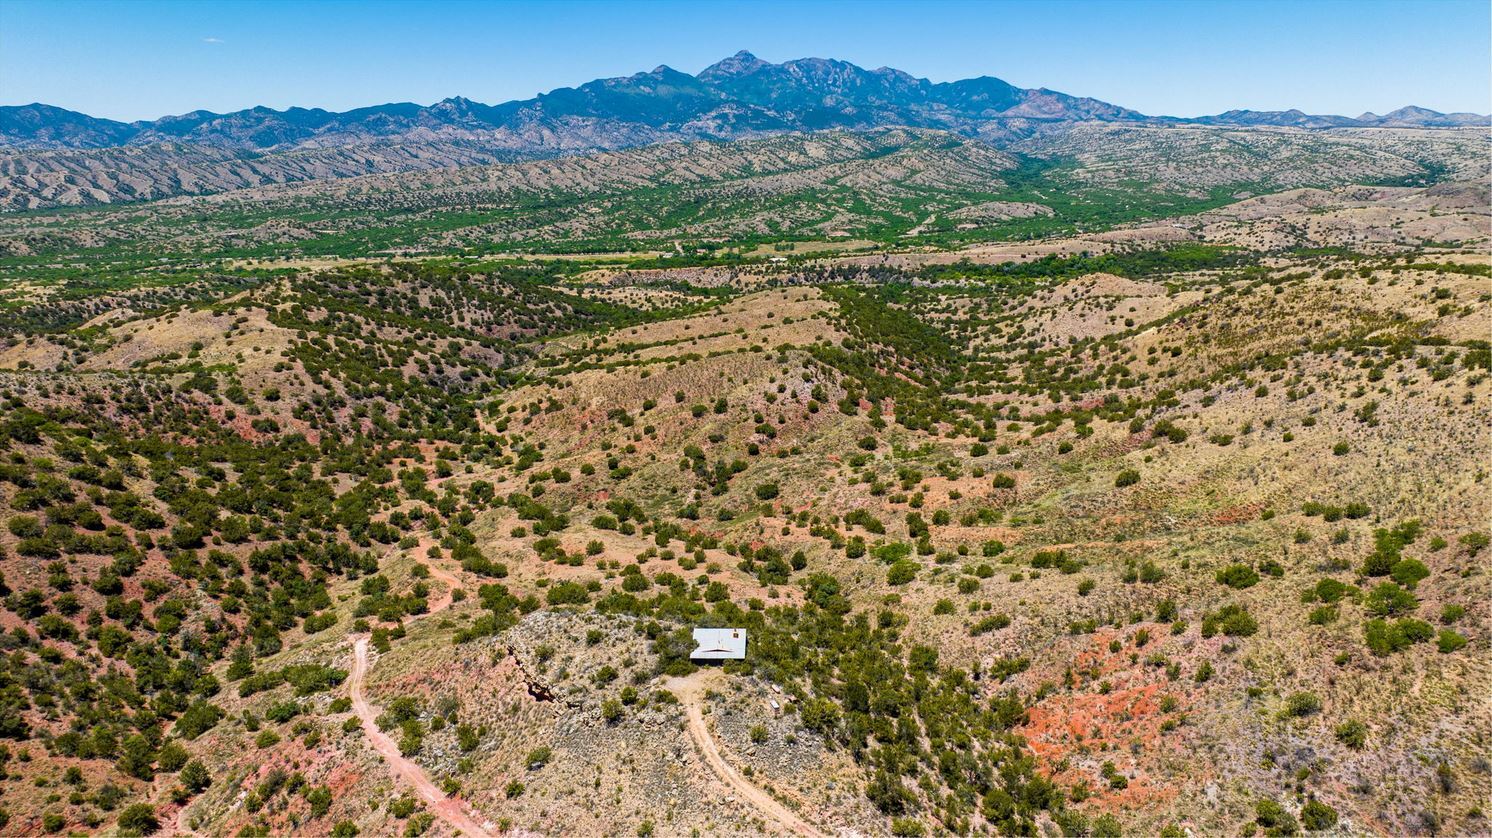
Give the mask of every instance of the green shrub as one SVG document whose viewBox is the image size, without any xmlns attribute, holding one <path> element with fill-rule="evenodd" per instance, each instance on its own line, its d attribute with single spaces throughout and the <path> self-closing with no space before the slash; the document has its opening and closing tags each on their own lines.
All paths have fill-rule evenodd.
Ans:
<svg viewBox="0 0 1492 838">
<path fill-rule="evenodd" d="M 1393 625 L 1385 620 L 1370 620 L 1362 624 L 1362 638 L 1374 654 L 1382 658 L 1402 649 L 1408 649 L 1409 644 L 1407 638 L 1395 629 Z"/>
<path fill-rule="evenodd" d="M 892 564 L 911 555 L 912 549 L 911 545 L 901 542 L 893 542 L 876 547 L 872 551 L 872 555 L 881 562 L 887 564 Z"/>
<path fill-rule="evenodd" d="M 580 583 L 571 581 L 565 581 L 551 586 L 546 593 L 546 600 L 550 605 L 583 604 L 589 601 L 589 595 L 584 585 Z"/>
<path fill-rule="evenodd" d="M 416 811 L 417 803 L 415 798 L 409 795 L 404 795 L 390 802 L 388 807 L 390 814 L 397 818 L 402 819 L 407 818 Z"/>
<path fill-rule="evenodd" d="M 894 562 L 888 570 L 887 583 L 894 586 L 903 585 L 915 580 L 919 567 L 917 563 L 907 559 L 901 559 Z"/>
<path fill-rule="evenodd" d="M 197 701 L 185 710 L 176 721 L 176 732 L 188 740 L 193 740 L 218 725 L 224 715 L 218 707 L 205 701 Z"/>
<path fill-rule="evenodd" d="M 1317 800 L 1313 799 L 1305 803 L 1301 810 L 1301 822 L 1308 831 L 1322 831 L 1328 829 L 1336 824 L 1338 820 L 1338 814 L 1335 809 Z"/>
<path fill-rule="evenodd" d="M 1331 578 L 1322 578 L 1313 589 L 1314 598 L 1324 603 L 1335 603 L 1356 590 L 1356 588 Z"/>
<path fill-rule="evenodd" d="M 1212 637 L 1220 631 L 1227 636 L 1243 637 L 1250 636 L 1257 632 L 1258 626 L 1257 622 L 1243 605 L 1229 604 L 1214 612 L 1210 612 L 1204 615 L 1202 626 L 1203 637 Z"/>
<path fill-rule="evenodd" d="M 1258 582 L 1260 578 L 1253 568 L 1245 564 L 1235 563 L 1217 571 L 1216 576 L 1217 582 L 1236 589 L 1245 589 L 1252 586 Z"/>
<path fill-rule="evenodd" d="M 303 791 L 303 796 L 310 805 L 312 818 L 320 818 L 325 816 L 329 810 L 333 800 L 332 794 L 329 788 L 325 786 L 307 786 Z"/>
<path fill-rule="evenodd" d="M 1184 430 L 1170 421 L 1164 419 L 1157 422 L 1152 428 L 1152 438 L 1164 438 L 1173 443 L 1181 443 L 1187 439 L 1188 433 Z"/>
<path fill-rule="evenodd" d="M 1415 588 L 1418 582 L 1428 577 L 1431 573 L 1424 563 L 1416 559 L 1406 558 L 1393 565 L 1390 572 L 1391 577 L 1401 585 L 1411 590 Z"/>
<path fill-rule="evenodd" d="M 173 741 L 164 745 L 158 753 L 157 762 L 159 769 L 168 773 L 176 772 L 182 769 L 188 762 L 189 754 L 179 743 Z"/>
<path fill-rule="evenodd" d="M 1384 582 L 1375 587 L 1365 599 L 1365 607 L 1371 613 L 1378 616 L 1392 616 L 1406 613 L 1415 609 L 1418 605 L 1418 600 L 1413 594 L 1394 582 Z"/>
<path fill-rule="evenodd" d="M 326 612 L 321 614 L 314 614 L 306 617 L 303 623 L 303 629 L 308 634 L 314 634 L 335 626 L 338 621 L 337 615 L 332 612 Z"/>
<path fill-rule="evenodd" d="M 1427 640 L 1434 635 L 1434 630 L 1429 624 L 1412 618 L 1403 618 L 1391 623 L 1382 619 L 1371 619 L 1364 623 L 1364 635 L 1367 646 L 1376 656 L 1385 656 L 1404 649 L 1415 643 Z"/>
<path fill-rule="evenodd" d="M 537 770 L 541 769 L 547 765 L 552 757 L 552 750 L 546 746 L 542 746 L 529 752 L 525 758 L 524 763 L 528 770 Z"/>
<path fill-rule="evenodd" d="M 974 624 L 970 629 L 970 636 L 979 636 L 993 631 L 1002 629 L 1009 626 L 1011 621 L 1007 615 L 1001 614 L 995 614 L 984 617 Z"/>
<path fill-rule="evenodd" d="M 1122 831 L 1119 821 L 1112 813 L 1105 813 L 1094 819 L 1092 827 L 1092 835 L 1096 838 L 1120 838 Z"/>
<path fill-rule="evenodd" d="M 185 788 L 194 793 L 200 792 L 211 785 L 211 777 L 203 763 L 198 760 L 192 760 L 183 768 L 178 778 Z"/>
<path fill-rule="evenodd" d="M 1381 528 L 1374 531 L 1375 549 L 1365 560 L 1361 571 L 1363 575 L 1377 577 L 1389 575 L 1402 557 L 1401 550 L 1418 536 L 1421 526 L 1417 520 L 1404 521 L 1391 529 Z"/>
<path fill-rule="evenodd" d="M 1269 799 L 1262 799 L 1256 805 L 1256 821 L 1265 831 L 1265 835 L 1294 835 L 1298 830 L 1298 825 L 1296 819 L 1276 801 Z"/>
<path fill-rule="evenodd" d="M 1452 630 L 1448 629 L 1442 629 L 1439 633 L 1437 641 L 1437 648 L 1440 653 L 1452 653 L 1467 645 L 1467 638 Z"/>
<path fill-rule="evenodd" d="M 891 826 L 891 834 L 897 838 L 920 838 L 926 834 L 925 826 L 917 818 L 905 817 L 897 817 L 892 819 Z"/>
<path fill-rule="evenodd" d="M 153 806 L 143 803 L 138 803 L 125 808 L 121 813 L 118 820 L 121 830 L 140 835 L 147 835 L 155 832 L 160 827 Z"/>
<path fill-rule="evenodd" d="M 1308 692 L 1297 692 L 1291 694 L 1286 701 L 1286 714 L 1292 717 L 1303 717 L 1319 713 L 1322 707 L 1321 700 L 1315 694 Z"/>
<path fill-rule="evenodd" d="M 1336 726 L 1334 733 L 1338 741 L 1353 749 L 1360 749 L 1365 745 L 1368 731 L 1367 726 L 1362 722 L 1355 720 L 1347 720 Z"/>
</svg>

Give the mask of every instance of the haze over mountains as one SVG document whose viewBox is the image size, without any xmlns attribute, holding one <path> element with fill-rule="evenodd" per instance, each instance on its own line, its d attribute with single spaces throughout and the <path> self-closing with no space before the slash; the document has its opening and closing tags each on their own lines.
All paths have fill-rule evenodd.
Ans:
<svg viewBox="0 0 1492 838">
<path fill-rule="evenodd" d="M 997 142 L 1028 136 L 1043 127 L 1085 121 L 1322 128 L 1353 127 L 1441 127 L 1485 124 L 1489 117 L 1466 113 L 1446 114 L 1411 106 L 1383 115 L 1367 113 L 1357 117 L 1238 110 L 1192 119 L 1148 116 L 1112 103 L 1046 89 L 1023 89 L 989 76 L 937 84 L 893 68 L 867 70 L 844 61 L 808 58 L 773 64 L 742 50 L 692 76 L 665 66 L 630 76 L 598 80 L 519 101 L 488 105 L 455 96 L 429 106 L 393 103 L 339 112 L 295 107 L 281 112 L 263 106 L 225 114 L 202 111 L 128 123 L 102 119 L 44 104 L 0 107 L 0 143 L 31 149 L 79 149 L 174 142 L 250 151 L 359 144 L 392 138 L 480 144 L 485 151 L 531 156 L 632 146 L 665 140 L 730 139 L 767 133 L 831 129 L 865 129 L 893 125 L 949 130 Z"/>
</svg>

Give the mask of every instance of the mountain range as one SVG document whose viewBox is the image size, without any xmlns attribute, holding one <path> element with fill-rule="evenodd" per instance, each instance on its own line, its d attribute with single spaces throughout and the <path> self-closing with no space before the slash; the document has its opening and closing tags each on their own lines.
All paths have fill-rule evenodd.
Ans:
<svg viewBox="0 0 1492 838">
<path fill-rule="evenodd" d="M 1418 107 L 1354 117 L 1312 115 L 1296 110 L 1273 112 L 1238 110 L 1192 119 L 1148 116 L 1117 105 L 1047 89 L 1023 89 L 989 76 L 938 84 L 889 67 L 870 70 L 842 61 L 814 57 L 772 64 L 742 50 L 692 76 L 665 66 L 630 76 L 597 80 L 530 98 L 491 106 L 456 96 L 430 105 L 393 103 L 339 112 L 295 107 L 281 111 L 262 106 L 224 114 L 200 110 L 150 121 L 118 122 L 43 104 L 0 107 L 0 144 L 23 149 L 86 149 L 180 143 L 251 152 L 357 145 L 390 139 L 464 144 L 487 153 L 538 156 L 627 147 L 669 140 L 727 140 L 774 133 L 831 129 L 859 130 L 893 125 L 953 131 L 998 143 L 1018 139 L 1054 125 L 1090 121 L 1320 129 L 1350 127 L 1445 127 L 1487 124 L 1490 117 L 1467 113 L 1445 114 Z"/>
</svg>

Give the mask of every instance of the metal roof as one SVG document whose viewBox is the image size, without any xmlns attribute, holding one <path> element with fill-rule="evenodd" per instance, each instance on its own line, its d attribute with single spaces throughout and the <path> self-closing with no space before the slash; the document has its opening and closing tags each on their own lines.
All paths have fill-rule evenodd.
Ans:
<svg viewBox="0 0 1492 838">
<path fill-rule="evenodd" d="M 693 632 L 693 638 L 698 647 L 689 655 L 692 660 L 716 660 L 743 659 L 746 653 L 747 631 L 743 628 L 696 628 Z"/>
</svg>

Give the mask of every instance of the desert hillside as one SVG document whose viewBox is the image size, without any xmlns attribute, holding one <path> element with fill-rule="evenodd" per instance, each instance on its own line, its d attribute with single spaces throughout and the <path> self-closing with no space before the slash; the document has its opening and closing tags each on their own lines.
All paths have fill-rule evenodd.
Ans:
<svg viewBox="0 0 1492 838">
<path fill-rule="evenodd" d="M 0 830 L 8 834 L 1061 834 L 1485 834 L 1492 787 L 1492 591 L 1487 456 L 1492 450 L 1492 219 L 1485 182 L 1369 183 L 1406 174 L 1384 138 L 1251 135 L 1278 164 L 1249 191 L 1208 151 L 1156 146 L 1223 128 L 1113 139 L 1068 135 L 1078 165 L 1044 169 L 971 140 L 915 131 L 799 136 L 240 190 L 216 197 L 0 218 L 0 563 L 6 655 L 0 659 Z M 1101 217 L 1073 198 L 1159 153 L 1192 161 L 1166 171 L 1171 195 L 1227 195 L 1131 213 L 1112 192 Z M 746 628 L 745 659 L 701 666 L 689 658 L 696 626 Z M 1429 145 L 1468 166 L 1486 139 L 1448 132 Z"/>
</svg>

